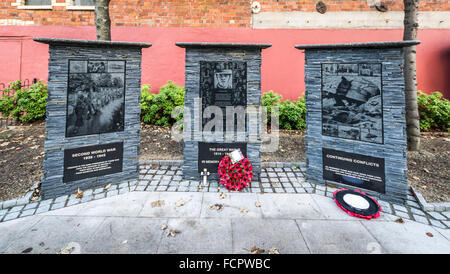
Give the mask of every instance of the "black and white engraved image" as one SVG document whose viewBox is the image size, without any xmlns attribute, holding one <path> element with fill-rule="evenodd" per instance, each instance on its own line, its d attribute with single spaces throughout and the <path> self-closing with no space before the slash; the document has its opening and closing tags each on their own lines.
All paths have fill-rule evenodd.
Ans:
<svg viewBox="0 0 450 274">
<path fill-rule="evenodd" d="M 202 114 L 207 106 L 219 106 L 222 110 L 224 121 L 223 120 L 224 132 L 226 127 L 226 106 L 241 106 L 245 107 L 247 103 L 247 67 L 245 62 L 210 62 L 202 61 L 200 64 L 200 93 L 202 100 Z M 209 119 L 204 117 L 202 122 L 204 127 L 210 119 L 211 120 L 215 118 L 213 116 Z"/>
<path fill-rule="evenodd" d="M 69 60 L 69 67 L 67 105 L 67 114 L 66 137 L 70 137 L 103 133 L 115 132 L 124 130 L 124 106 L 125 84 L 125 61 L 89 60 Z"/>
<path fill-rule="evenodd" d="M 215 72 L 214 77 L 214 88 L 225 89 L 232 89 L 233 85 L 232 84 L 232 70 L 228 69 L 224 69 L 226 70 L 219 70 Z"/>
<path fill-rule="evenodd" d="M 322 134 L 327 136 L 364 141 L 374 143 L 383 143 L 383 135 L 381 70 L 381 63 L 354 63 L 350 64 L 324 63 L 322 66 Z"/>
</svg>

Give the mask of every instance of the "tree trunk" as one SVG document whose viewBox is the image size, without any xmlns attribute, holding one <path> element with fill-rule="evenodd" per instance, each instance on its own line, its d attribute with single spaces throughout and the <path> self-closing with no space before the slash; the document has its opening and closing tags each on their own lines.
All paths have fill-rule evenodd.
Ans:
<svg viewBox="0 0 450 274">
<path fill-rule="evenodd" d="M 111 22 L 109 14 L 109 8 L 110 0 L 95 0 L 95 22 L 96 26 L 97 40 L 104 40 L 111 41 Z"/>
<path fill-rule="evenodd" d="M 420 148 L 420 130 L 419 115 L 417 101 L 417 86 L 416 63 L 416 46 L 404 47 L 404 71 L 405 93 L 406 113 L 407 135 L 407 142 L 408 150 L 413 151 L 418 151 Z M 419 0 L 404 0 L 404 33 L 403 40 L 417 40 L 418 22 L 418 12 Z"/>
</svg>

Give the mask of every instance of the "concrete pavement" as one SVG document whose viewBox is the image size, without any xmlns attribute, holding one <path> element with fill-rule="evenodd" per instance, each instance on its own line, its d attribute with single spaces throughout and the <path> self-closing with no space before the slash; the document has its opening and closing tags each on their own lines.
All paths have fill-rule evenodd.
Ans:
<svg viewBox="0 0 450 274">
<path fill-rule="evenodd" d="M 83 253 L 221 253 L 248 254 L 254 246 L 268 250 L 275 247 L 281 253 L 450 253 L 450 230 L 436 227 L 408 220 L 401 223 L 395 221 L 399 217 L 382 212 L 380 219 L 364 220 L 349 216 L 335 205 L 331 198 L 314 194 L 294 194 L 227 193 L 224 199 L 220 199 L 220 193 L 198 192 L 131 192 L 107 198 L 101 199 L 0 223 L 0 253 L 21 253 L 25 250 L 29 253 L 56 253 L 60 252 Z M 160 229 L 163 225 L 168 227 L 164 230 Z M 175 233 L 167 235 L 171 231 Z"/>
</svg>

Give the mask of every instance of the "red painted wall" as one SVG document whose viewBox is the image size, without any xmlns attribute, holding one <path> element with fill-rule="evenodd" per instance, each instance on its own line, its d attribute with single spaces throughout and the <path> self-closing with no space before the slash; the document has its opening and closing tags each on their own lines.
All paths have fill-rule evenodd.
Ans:
<svg viewBox="0 0 450 274">
<path fill-rule="evenodd" d="M 156 92 L 169 80 L 173 80 L 176 84 L 184 85 L 184 49 L 175 46 L 175 42 L 248 42 L 271 43 L 272 47 L 262 51 L 262 92 L 272 90 L 283 95 L 285 99 L 297 99 L 304 91 L 304 52 L 294 49 L 295 44 L 341 43 L 348 42 L 397 41 L 402 39 L 403 30 L 337 30 L 275 29 L 259 30 L 244 28 L 162 28 L 140 27 L 113 27 L 112 32 L 112 39 L 116 41 L 129 41 L 148 42 L 154 45 L 150 48 L 143 50 L 142 76 L 142 84 L 147 83 L 152 84 L 152 91 Z M 4 60 L 0 69 L 0 83 L 11 81 L 17 74 L 17 69 L 19 65 L 21 79 L 47 79 L 48 46 L 32 41 L 32 37 L 42 37 L 84 39 L 96 39 L 94 27 L 46 26 L 1 26 L 0 31 L 0 60 Z M 418 89 L 428 92 L 440 91 L 450 98 L 450 30 L 431 30 L 419 30 L 418 39 L 422 41 L 417 50 Z M 21 44 L 21 51 L 7 46 L 7 40 L 13 40 Z"/>
</svg>

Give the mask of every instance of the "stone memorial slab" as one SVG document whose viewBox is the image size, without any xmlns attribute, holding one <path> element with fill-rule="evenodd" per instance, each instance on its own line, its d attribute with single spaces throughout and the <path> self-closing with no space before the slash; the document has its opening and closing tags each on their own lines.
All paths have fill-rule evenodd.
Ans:
<svg viewBox="0 0 450 274">
<path fill-rule="evenodd" d="M 270 44 L 218 43 L 176 43 L 178 47 L 186 48 L 185 91 L 185 106 L 183 130 L 184 148 L 184 154 L 183 175 L 185 179 L 200 179 L 204 168 L 211 173 L 207 178 L 218 179 L 217 171 L 219 162 L 225 154 L 238 147 L 253 166 L 254 180 L 259 180 L 261 169 L 261 116 L 258 111 L 261 105 L 261 50 L 271 46 Z"/>
<path fill-rule="evenodd" d="M 49 68 L 47 110 L 46 117 L 46 137 L 44 145 L 44 174 L 41 192 L 44 199 L 70 194 L 78 189 L 82 190 L 139 178 L 138 165 L 140 118 L 140 89 L 142 48 L 148 48 L 152 44 L 142 43 L 78 40 L 43 38 L 33 38 L 38 42 L 49 44 Z"/>
<path fill-rule="evenodd" d="M 307 111 L 306 118 L 306 140 L 307 180 L 319 184 L 331 183 L 340 187 L 358 188 L 370 195 L 397 202 L 405 202 L 409 189 L 407 179 L 405 106 L 403 64 L 403 47 L 419 44 L 419 41 L 307 45 L 297 45 L 297 49 L 305 50 L 305 95 Z"/>
</svg>

